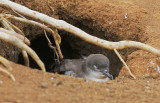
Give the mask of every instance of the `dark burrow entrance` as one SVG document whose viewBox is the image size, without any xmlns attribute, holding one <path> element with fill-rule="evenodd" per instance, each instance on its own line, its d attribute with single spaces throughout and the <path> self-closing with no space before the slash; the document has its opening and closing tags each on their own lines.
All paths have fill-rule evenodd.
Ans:
<svg viewBox="0 0 160 103">
<path fill-rule="evenodd" d="M 31 41 L 31 46 L 30 46 L 38 55 L 43 62 L 44 62 L 47 72 L 52 72 L 55 66 L 55 56 L 53 50 L 48 46 L 48 42 L 45 36 L 39 36 L 35 39 Z M 69 59 L 80 59 L 82 56 L 81 51 L 81 49 L 77 50 L 77 47 L 76 49 L 70 46 L 71 43 L 68 43 L 67 40 L 68 40 L 66 36 L 61 36 L 62 38 L 62 42 L 60 46 L 63 54 L 64 58 Z M 122 63 L 120 62 L 118 58 L 112 50 L 108 50 L 104 49 L 101 48 L 101 49 L 101 51 L 105 51 L 106 52 L 97 52 L 98 53 L 104 54 L 109 58 L 110 62 L 110 72 L 114 77 L 114 78 L 118 76 L 119 73 L 121 68 L 122 68 Z M 30 62 L 30 67 L 33 68 L 39 68 L 35 61 L 29 56 Z M 96 52 L 95 52 L 87 51 L 88 47 L 87 45 L 91 45 L 90 44 L 86 43 L 86 47 L 86 51 L 85 51 L 85 47 L 82 51 L 84 51 L 86 52 L 85 53 L 83 53 L 84 56 L 88 56 L 89 54 L 96 53 Z M 21 53 L 19 56 L 18 64 L 24 64 L 23 58 Z M 49 36 L 49 39 L 54 43 L 52 36 Z M 95 48 L 100 48 L 94 45 L 92 45 L 94 49 Z M 75 37 L 78 39 L 80 38 Z M 83 41 L 82 39 L 81 41 Z M 84 54 L 86 53 L 86 55 Z M 85 42 L 84 43 L 85 45 Z"/>
<path fill-rule="evenodd" d="M 114 52 L 113 50 L 109 50 L 105 49 L 102 48 L 86 42 L 78 37 L 74 36 L 71 34 L 63 31 L 59 31 L 59 33 L 61 37 L 61 41 L 62 41 L 60 46 L 61 48 L 61 50 L 65 59 L 79 59 L 83 56 L 87 56 L 91 54 L 103 54 L 107 56 L 109 58 L 110 62 L 110 74 L 112 74 L 114 78 L 117 77 L 122 67 L 122 63 Z M 31 42 L 31 48 L 37 53 L 40 58 L 44 63 L 47 71 L 50 72 L 54 69 L 55 65 L 55 56 L 53 50 L 48 46 L 48 42 L 44 34 L 41 36 L 37 36 L 35 40 L 34 38 Z M 76 26 L 77 27 L 88 33 L 98 37 L 104 39 L 111 41 L 118 41 L 122 39 L 121 37 L 115 36 L 117 34 L 113 34 L 114 37 L 109 37 L 103 34 L 108 34 L 104 31 L 102 31 L 91 26 L 92 27 L 88 27 L 88 26 L 84 24 L 88 23 L 88 24 L 93 22 L 89 20 L 85 20 L 85 19 L 81 21 L 70 18 L 67 15 L 67 17 L 61 17 L 60 15 L 60 19 L 65 20 L 69 23 Z M 31 57 L 30 59 L 30 67 L 35 68 L 39 68 L 35 62 Z M 22 55 L 21 56 L 20 54 L 18 63 L 19 63 L 23 64 L 23 60 Z M 54 43 L 52 36 L 49 36 L 49 39 Z M 107 33 L 110 34 L 112 34 L 112 32 Z M 69 19 L 64 19 L 67 18 Z M 114 31 L 113 33 L 115 33 Z"/>
<path fill-rule="evenodd" d="M 40 36 L 35 39 L 31 41 L 31 45 L 30 46 L 37 54 L 43 62 L 45 65 L 47 73 L 48 72 L 52 72 L 52 70 L 57 64 L 56 60 L 56 56 L 53 50 L 48 46 L 48 42 L 45 36 Z M 81 56 L 77 53 L 79 52 L 74 51 L 66 41 L 64 38 L 60 38 L 62 39 L 62 42 L 60 46 L 61 48 L 62 53 L 64 57 L 64 58 L 71 59 L 77 59 Z M 33 68 L 38 68 L 40 69 L 36 62 L 29 56 L 30 63 L 30 67 Z M 20 54 L 19 57 L 18 63 L 20 64 L 24 64 L 24 60 L 23 59 L 22 54 Z M 52 36 L 48 36 L 52 43 L 54 43 L 51 45 L 55 46 L 54 41 Z"/>
</svg>

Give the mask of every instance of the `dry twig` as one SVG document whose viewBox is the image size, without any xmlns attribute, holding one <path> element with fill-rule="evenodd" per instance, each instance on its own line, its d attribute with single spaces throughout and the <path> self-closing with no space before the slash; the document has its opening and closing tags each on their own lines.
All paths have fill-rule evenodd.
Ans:
<svg viewBox="0 0 160 103">
<path fill-rule="evenodd" d="M 114 51 L 118 57 L 124 65 L 128 71 L 131 76 L 135 79 L 137 78 L 132 74 L 132 73 L 130 69 L 125 62 L 116 49 L 114 49 Z"/>
<path fill-rule="evenodd" d="M 45 36 L 48 42 L 48 45 L 53 51 L 56 55 L 57 58 L 56 61 L 58 64 L 60 63 L 59 58 L 59 56 L 55 47 L 53 46 L 52 45 L 52 44 L 47 35 L 46 31 L 44 31 Z"/>
<path fill-rule="evenodd" d="M 58 40 L 57 36 L 59 35 L 57 29 L 54 29 L 54 32 L 51 30 L 53 38 L 54 38 L 55 42 L 59 55 L 62 60 L 63 58 L 63 56 L 59 45 L 61 42 L 61 40 Z"/>
<path fill-rule="evenodd" d="M 48 7 L 52 10 L 50 11 L 54 12 L 54 10 L 52 6 L 50 6 L 50 1 L 49 0 L 47 1 Z"/>
</svg>

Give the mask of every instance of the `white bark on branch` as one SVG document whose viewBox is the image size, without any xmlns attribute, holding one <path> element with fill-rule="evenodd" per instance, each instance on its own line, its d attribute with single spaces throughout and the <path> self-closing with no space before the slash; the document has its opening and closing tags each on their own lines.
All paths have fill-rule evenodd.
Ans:
<svg viewBox="0 0 160 103">
<path fill-rule="evenodd" d="M 112 50 L 117 49 L 132 48 L 136 48 L 144 50 L 152 53 L 156 55 L 160 56 L 160 50 L 156 49 L 151 46 L 138 42 L 134 41 L 127 41 L 113 42 L 107 41 L 90 35 L 78 28 L 62 20 L 58 20 L 41 13 L 32 10 L 19 4 L 12 2 L 8 0 L 0 0 L 0 5 L 5 5 L 3 6 L 9 7 L 22 14 L 33 18 L 49 25 L 53 27 L 54 28 L 61 29 L 59 30 L 64 30 L 73 34 L 88 42 L 104 48 Z"/>
</svg>

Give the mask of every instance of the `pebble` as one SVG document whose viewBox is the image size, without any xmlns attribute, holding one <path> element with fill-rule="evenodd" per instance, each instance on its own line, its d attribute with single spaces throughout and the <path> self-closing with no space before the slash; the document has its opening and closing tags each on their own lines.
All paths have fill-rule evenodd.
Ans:
<svg viewBox="0 0 160 103">
<path fill-rule="evenodd" d="M 48 86 L 47 82 L 42 82 L 41 84 L 41 88 L 48 88 Z"/>
<path fill-rule="evenodd" d="M 105 92 L 110 92 L 110 89 L 108 88 L 104 89 L 107 91 Z"/>
<path fill-rule="evenodd" d="M 54 81 L 51 83 L 57 86 L 62 85 L 62 82 L 60 81 Z"/>
<path fill-rule="evenodd" d="M 55 77 L 51 77 L 51 80 L 55 79 L 53 78 Z"/>
<path fill-rule="evenodd" d="M 59 81 L 55 84 L 58 86 L 58 85 L 62 85 L 62 83 L 63 82 Z"/>
<path fill-rule="evenodd" d="M 159 77 L 159 74 L 157 73 L 151 73 L 152 78 L 155 79 Z"/>
<path fill-rule="evenodd" d="M 152 76 L 149 74 L 145 74 L 144 77 L 146 78 L 150 78 Z"/>
<path fill-rule="evenodd" d="M 0 85 L 4 84 L 2 83 L 4 82 L 0 80 Z"/>
</svg>

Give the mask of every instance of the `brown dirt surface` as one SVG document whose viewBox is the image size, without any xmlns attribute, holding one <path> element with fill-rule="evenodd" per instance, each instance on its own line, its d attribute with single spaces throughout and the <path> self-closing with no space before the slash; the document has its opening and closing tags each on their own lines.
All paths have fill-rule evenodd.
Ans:
<svg viewBox="0 0 160 103">
<path fill-rule="evenodd" d="M 127 103 L 151 103 L 149 102 L 155 103 L 159 103 L 160 99 L 160 94 L 159 96 L 160 89 L 159 87 L 160 79 L 158 76 L 156 79 L 150 78 L 140 78 L 136 80 L 132 80 L 134 79 L 128 77 L 124 77 L 107 82 L 102 83 L 89 81 L 85 81 L 84 79 L 79 79 L 63 75 L 48 73 L 47 74 L 44 79 L 40 70 L 32 69 L 24 66 L 11 63 L 13 70 L 12 72 L 16 79 L 16 82 L 14 82 L 4 74 L 0 72 L 0 79 L 1 77 L 0 84 L 0 102 L 3 103 L 92 103 Z"/>
<path fill-rule="evenodd" d="M 107 50 L 94 46 L 83 41 L 76 37 L 67 35 L 68 36 L 60 35 L 65 37 L 66 41 L 76 50 L 81 54 L 102 53 L 108 56 L 111 62 L 111 73 L 116 79 L 108 82 L 102 83 L 84 80 L 62 75 L 52 73 L 48 73 L 44 76 L 40 70 L 30 68 L 11 62 L 13 68 L 12 72 L 16 79 L 16 82 L 13 82 L 9 77 L 4 74 L 0 72 L 0 103 L 92 103 L 152 103 L 159 103 L 160 99 L 160 89 L 159 85 L 160 83 L 159 68 L 160 62 L 160 58 L 154 55 L 141 50 L 131 49 L 125 49 L 120 51 L 128 65 L 131 69 L 133 73 L 137 76 L 137 79 L 135 80 L 129 76 L 127 71 L 125 67 L 122 67 L 121 63 L 114 53 L 113 51 Z M 62 19 L 74 25 L 95 36 L 111 41 L 129 40 L 133 40 L 143 42 L 155 47 L 159 49 L 160 33 L 160 0 L 123 0 L 119 1 L 115 0 L 25 0 L 11 0 L 18 3 L 19 3 L 32 9 L 46 14 L 53 17 Z M 24 32 L 25 36 L 32 40 L 38 36 L 42 36 L 43 30 L 33 26 L 15 22 L 12 22 L 16 25 Z M 0 47 L 0 54 L 10 60 L 16 62 L 18 61 L 18 53 L 15 48 L 2 43 Z M 0 6 L 0 12 L 7 13 L 15 14 L 14 12 L 10 11 L 6 8 Z M 51 7 L 53 7 L 54 11 L 51 10 L 48 5 L 48 1 Z M 10 51 L 8 53 L 6 48 L 10 48 Z M 1 64 L 0 67 L 4 68 Z"/>
</svg>

